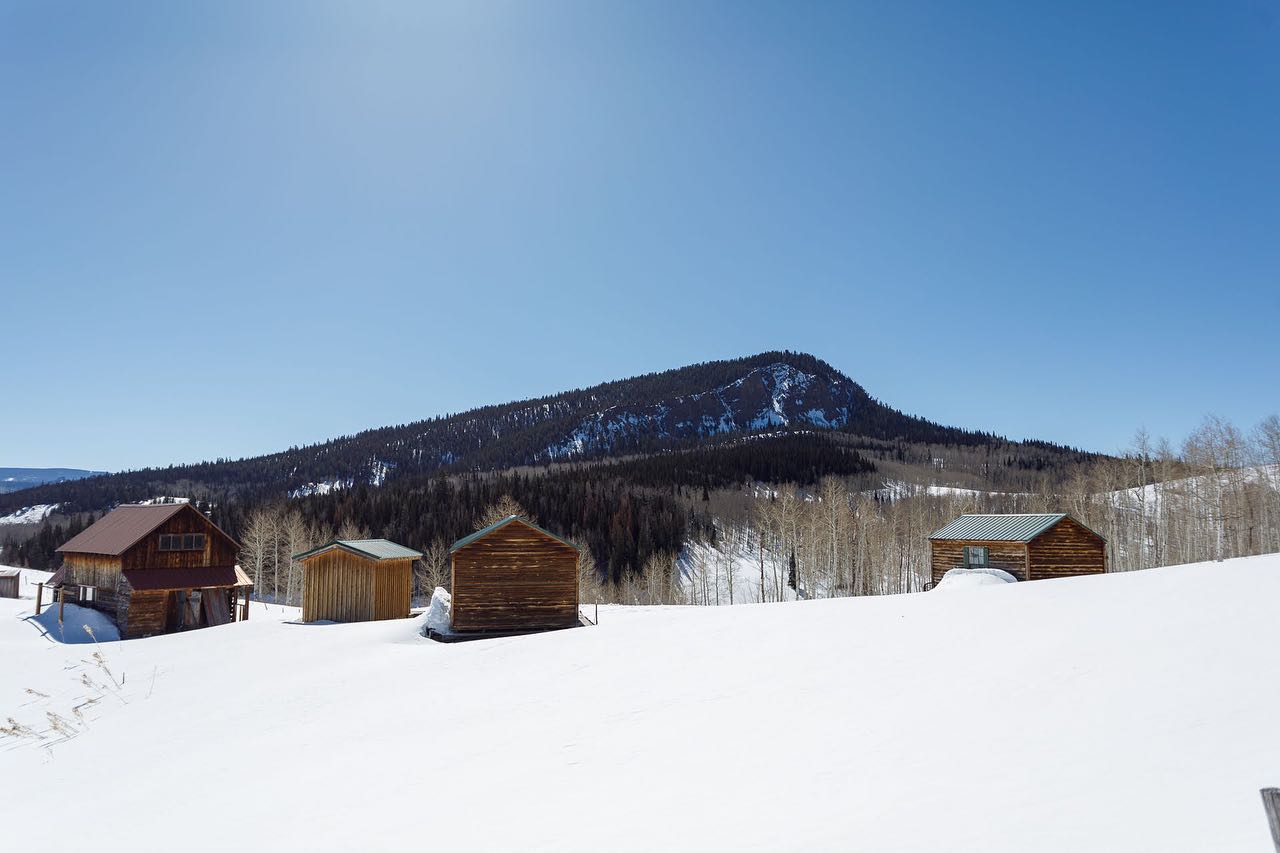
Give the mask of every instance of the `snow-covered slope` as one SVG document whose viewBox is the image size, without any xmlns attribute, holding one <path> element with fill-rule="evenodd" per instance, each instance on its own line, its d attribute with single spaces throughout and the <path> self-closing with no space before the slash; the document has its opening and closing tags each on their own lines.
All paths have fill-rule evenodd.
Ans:
<svg viewBox="0 0 1280 853">
<path fill-rule="evenodd" d="M 59 504 L 39 504 L 20 508 L 12 513 L 0 517 L 0 525 L 12 525 L 40 523 L 58 508 Z"/>
<path fill-rule="evenodd" d="M 124 851 L 180 839 L 185 850 L 260 849 L 352 850 L 572 850 L 1185 851 L 1265 852 L 1270 846 L 1257 789 L 1280 783 L 1280 710 L 1280 555 L 1121 574 L 869 599 L 842 599 L 722 608 L 608 608 L 597 628 L 444 646 L 418 637 L 421 619 L 354 625 L 285 625 L 292 612 L 255 610 L 251 621 L 174 636 L 102 645 L 100 663 L 82 647 L 58 646 L 19 617 L 32 603 L 0 600 L 0 717 L 46 732 L 55 712 L 71 738 L 47 750 L 27 740 L 0 741 L 0 817 L 6 849 Z M 91 836 L 71 824 L 32 819 L 34 803 L 85 804 L 93 813 Z M 91 694 L 101 696 L 78 723 L 71 709 Z"/>
<path fill-rule="evenodd" d="M 644 407 L 613 406 L 584 418 L 568 437 L 546 448 L 545 458 L 552 459 L 616 449 L 642 438 L 680 439 L 792 426 L 841 427 L 847 423 L 862 393 L 853 382 L 840 376 L 823 378 L 781 361 L 750 370 L 744 376 L 724 386 Z"/>
</svg>

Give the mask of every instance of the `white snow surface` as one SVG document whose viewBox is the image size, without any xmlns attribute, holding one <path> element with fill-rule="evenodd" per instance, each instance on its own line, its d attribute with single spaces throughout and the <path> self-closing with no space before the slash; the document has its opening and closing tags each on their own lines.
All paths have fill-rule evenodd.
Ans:
<svg viewBox="0 0 1280 853">
<path fill-rule="evenodd" d="M 952 590 L 983 586 L 1000 585 L 1017 582 L 1016 578 L 1008 572 L 993 568 L 966 568 L 962 567 L 948 570 L 935 588 L 937 590 Z"/>
<path fill-rule="evenodd" d="M 451 597 L 448 591 L 441 587 L 437 587 L 433 592 L 426 618 L 426 627 L 441 634 L 448 634 L 451 630 Z"/>
<path fill-rule="evenodd" d="M 1280 783 L 1280 678 L 1280 555 L 1127 573 L 1004 585 L 969 594 L 820 600 L 734 607 L 602 608 L 600 625 L 522 637 L 439 645 L 420 636 L 424 618 L 346 625 L 287 624 L 295 614 L 256 606 L 249 622 L 95 647 L 121 685 L 85 711 L 87 724 L 39 744 L 0 735 L 0 776 L 10 791 L 39 792 L 40 801 L 92 805 L 93 838 L 31 818 L 32 796 L 0 797 L 5 849 L 116 853 L 179 838 L 186 851 L 225 850 L 226 832 L 192 831 L 206 815 L 231 815 L 237 844 L 255 850 L 603 850 L 1143 851 L 1268 851 L 1270 844 L 1258 789 Z M 42 732 L 52 711 L 64 718 L 104 676 L 82 647 L 53 644 L 24 618 L 32 602 L 0 599 L 0 716 Z M 145 835 L 138 836 L 138 809 L 146 808 Z"/>
<path fill-rule="evenodd" d="M 0 517 L 0 525 L 11 525 L 37 523 L 42 521 L 58 508 L 58 503 L 36 505 L 22 508 L 12 513 Z"/>
</svg>

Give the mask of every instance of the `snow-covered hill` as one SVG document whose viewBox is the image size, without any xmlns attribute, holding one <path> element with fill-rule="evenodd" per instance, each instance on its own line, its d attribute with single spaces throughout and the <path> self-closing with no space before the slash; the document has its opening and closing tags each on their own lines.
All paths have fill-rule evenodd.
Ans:
<svg viewBox="0 0 1280 853">
<path fill-rule="evenodd" d="M 13 525 L 38 523 L 42 521 L 58 508 L 58 504 L 39 504 L 20 508 L 9 514 L 0 516 L 0 525 Z"/>
<path fill-rule="evenodd" d="M 101 663 L 80 646 L 55 645 L 20 617 L 32 602 L 0 601 L 0 714 L 49 738 L 0 740 L 1 815 L 6 849 L 123 851 L 181 840 L 183 849 L 438 850 L 571 850 L 1192 851 L 1264 852 L 1270 847 L 1257 789 L 1280 783 L 1280 708 L 1280 555 L 1130 573 L 869 599 L 842 599 L 722 608 L 607 608 L 597 628 L 444 646 L 419 637 L 420 619 L 353 625 L 288 625 L 293 611 L 256 609 L 250 621 L 181 635 L 100 645 Z M 34 805 L 82 803 L 93 814 L 91 837 L 69 823 L 32 819 Z"/>
<path fill-rule="evenodd" d="M 564 440 L 551 444 L 544 453 L 549 460 L 611 450 L 635 444 L 639 440 L 691 438 L 792 426 L 834 428 L 845 426 L 865 395 L 855 383 L 841 376 L 822 377 L 781 361 L 753 369 L 737 380 L 720 387 L 643 407 L 613 406 L 585 417 Z"/>
</svg>

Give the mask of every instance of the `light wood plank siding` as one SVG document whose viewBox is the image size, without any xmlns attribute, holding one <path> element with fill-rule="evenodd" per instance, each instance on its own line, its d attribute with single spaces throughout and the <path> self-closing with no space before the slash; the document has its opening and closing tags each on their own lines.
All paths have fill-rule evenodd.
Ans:
<svg viewBox="0 0 1280 853">
<path fill-rule="evenodd" d="M 513 521 L 454 552 L 451 561 L 452 628 L 457 631 L 536 630 L 569 627 L 578 623 L 577 549 L 518 521 Z"/>
<path fill-rule="evenodd" d="M 323 620 L 349 622 L 404 618 L 409 615 L 412 590 L 412 559 L 373 560 L 337 548 L 303 559 L 303 622 Z"/>
</svg>

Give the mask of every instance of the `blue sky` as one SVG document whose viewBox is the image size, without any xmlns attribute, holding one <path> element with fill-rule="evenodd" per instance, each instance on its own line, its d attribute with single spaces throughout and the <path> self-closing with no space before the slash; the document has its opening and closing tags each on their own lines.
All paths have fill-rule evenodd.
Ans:
<svg viewBox="0 0 1280 853">
<path fill-rule="evenodd" d="M 1280 407 L 1280 5 L 1273 0 L 1077 4 L 585 2 L 577 3 L 0 3 L 0 316 L 5 366 L 0 381 L 0 465 L 120 468 L 257 454 L 357 431 L 706 360 L 786 347 L 818 354 L 891 405 L 946 423 L 1110 451 L 1125 445 L 1138 426 L 1179 439 L 1211 411 L 1248 426 Z"/>
</svg>

